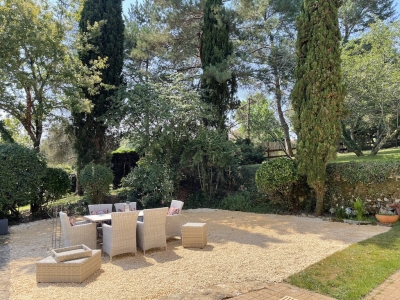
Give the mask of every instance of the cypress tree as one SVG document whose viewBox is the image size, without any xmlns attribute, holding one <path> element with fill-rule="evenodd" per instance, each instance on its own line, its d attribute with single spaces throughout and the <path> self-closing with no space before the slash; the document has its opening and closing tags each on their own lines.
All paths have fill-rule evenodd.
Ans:
<svg viewBox="0 0 400 300">
<path fill-rule="evenodd" d="M 124 27 L 124 23 L 122 17 L 122 0 L 86 0 L 82 9 L 79 27 L 80 32 L 84 34 L 88 32 L 88 25 L 93 26 L 96 22 L 105 21 L 101 27 L 99 35 L 89 36 L 87 43 L 92 44 L 91 50 L 87 51 L 81 51 L 79 54 L 80 59 L 85 65 L 90 66 L 95 59 L 107 57 L 107 66 L 101 70 L 102 84 L 98 93 L 94 95 L 87 90 L 84 92 L 87 99 L 91 100 L 93 106 L 90 113 L 83 112 L 77 113 L 73 113 L 74 133 L 76 141 L 74 145 L 78 155 L 77 162 L 78 173 L 87 164 L 91 162 L 96 163 L 104 163 L 106 158 L 105 147 L 106 134 L 108 127 L 105 121 L 109 116 L 107 114 L 111 107 L 116 94 L 115 89 L 105 88 L 104 84 L 109 86 L 118 87 L 123 83 L 122 73 L 123 61 Z"/>
<path fill-rule="evenodd" d="M 335 156 L 337 143 L 341 133 L 341 119 L 343 107 L 344 91 L 342 80 L 340 52 L 340 33 L 338 23 L 338 16 L 339 0 L 304 0 L 302 5 L 301 12 L 297 20 L 298 34 L 296 45 L 296 50 L 298 55 L 295 76 L 296 82 L 291 95 L 293 108 L 295 112 L 294 125 L 298 137 L 296 158 L 298 162 L 299 173 L 306 175 L 308 184 L 314 189 L 316 196 L 316 215 L 321 215 L 323 211 L 323 202 L 325 190 L 326 170 L 327 161 Z"/>
<path fill-rule="evenodd" d="M 230 27 L 229 19 L 221 0 L 206 0 L 204 12 L 204 18 L 200 56 L 202 65 L 203 73 L 201 79 L 202 97 L 203 101 L 212 105 L 214 109 L 214 118 L 205 122 L 206 124 L 214 127 L 225 132 L 226 126 L 227 111 L 238 107 L 240 103 L 235 97 L 237 88 L 236 77 L 229 69 L 229 60 L 232 59 L 233 47 L 232 43 L 229 39 Z"/>
</svg>

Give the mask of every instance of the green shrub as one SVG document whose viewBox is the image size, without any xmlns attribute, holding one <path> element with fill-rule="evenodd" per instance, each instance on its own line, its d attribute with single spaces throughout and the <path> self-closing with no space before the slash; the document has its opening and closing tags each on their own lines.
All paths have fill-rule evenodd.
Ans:
<svg viewBox="0 0 400 300">
<path fill-rule="evenodd" d="M 336 164 L 327 164 L 327 170 L 328 180 L 332 180 L 346 182 L 350 184 L 355 184 L 359 183 L 368 184 L 375 184 L 384 182 L 390 177 L 397 174 L 400 174 L 400 162 L 379 162 L 352 162 Z"/>
<path fill-rule="evenodd" d="M 131 188 L 128 197 L 128 201 L 138 201 L 142 206 L 146 208 L 159 207 L 168 202 L 172 199 L 172 195 L 174 191 L 172 172 L 167 165 L 161 163 L 155 159 L 148 155 L 138 161 L 138 165 L 122 180 L 123 187 Z"/>
<path fill-rule="evenodd" d="M 56 200 L 60 199 L 65 196 L 70 188 L 70 179 L 68 173 L 62 169 L 56 168 L 46 168 L 46 169 L 38 189 L 37 195 L 35 200 L 31 202 L 31 210 L 33 218 L 40 218 L 47 217 L 48 213 L 46 208 L 49 203 Z"/>
<path fill-rule="evenodd" d="M 335 217 L 338 219 L 343 219 L 347 218 L 347 214 L 344 206 L 336 205 L 335 213 Z"/>
<path fill-rule="evenodd" d="M 53 201 L 60 199 L 65 195 L 70 188 L 70 181 L 69 174 L 65 170 L 57 168 L 47 168 L 45 174 L 43 181 L 44 198 L 46 202 Z"/>
<path fill-rule="evenodd" d="M 357 218 L 357 220 L 362 220 L 363 216 L 363 215 L 365 211 L 364 206 L 365 208 L 365 204 L 360 198 L 356 198 L 355 202 L 353 204 L 354 208 L 356 212 Z"/>
<path fill-rule="evenodd" d="M 273 201 L 280 202 L 285 205 L 287 209 L 291 210 L 297 206 L 294 202 L 292 193 L 294 185 L 300 178 L 297 172 L 296 166 L 293 160 L 286 158 L 278 158 L 263 162 L 257 171 L 255 177 L 256 185 L 259 192 L 267 194 L 269 199 Z"/>
<path fill-rule="evenodd" d="M 0 217 L 5 217 L 9 215 L 18 219 L 20 215 L 18 209 L 19 206 L 23 206 L 29 204 L 34 204 L 37 199 L 39 187 L 42 183 L 46 168 L 46 164 L 42 157 L 35 151 L 27 148 L 15 143 L 6 143 L 4 144 L 0 144 Z"/>
<path fill-rule="evenodd" d="M 84 192 L 87 196 L 90 203 L 94 204 L 103 203 L 104 198 L 106 194 L 109 194 L 110 186 L 113 181 L 113 174 L 111 169 L 103 165 L 89 164 L 81 171 L 80 176 L 80 182 L 84 190 Z"/>
<path fill-rule="evenodd" d="M 235 184 L 233 187 L 240 191 L 241 190 L 247 190 L 252 192 L 256 192 L 257 188 L 255 182 L 255 175 L 257 170 L 260 166 L 259 164 L 257 165 L 249 165 L 239 166 L 233 176 L 234 176 Z"/>
<path fill-rule="evenodd" d="M 258 164 L 262 163 L 265 159 L 264 154 L 265 154 L 265 150 L 260 146 L 254 146 L 254 145 L 249 139 L 245 139 L 240 138 L 236 139 L 235 143 L 238 148 L 237 154 L 236 154 L 238 161 L 239 165 L 245 165 Z"/>
<path fill-rule="evenodd" d="M 229 188 L 232 183 L 232 177 L 230 176 L 233 172 L 237 165 L 237 161 L 235 157 L 235 153 L 236 147 L 232 141 L 226 139 L 226 135 L 222 134 L 217 131 L 208 130 L 204 129 L 199 131 L 197 135 L 194 139 L 188 141 L 184 148 L 183 152 L 180 158 L 180 165 L 186 180 L 190 181 L 194 184 L 199 186 L 203 194 L 206 199 L 218 201 L 218 194 L 225 188 Z"/>
<path fill-rule="evenodd" d="M 228 197 L 223 198 L 220 204 L 220 208 L 230 210 L 237 211 L 250 211 L 252 207 L 251 198 L 251 193 L 247 191 L 244 191 L 240 192 L 235 193 L 237 194 L 226 196 Z"/>
</svg>

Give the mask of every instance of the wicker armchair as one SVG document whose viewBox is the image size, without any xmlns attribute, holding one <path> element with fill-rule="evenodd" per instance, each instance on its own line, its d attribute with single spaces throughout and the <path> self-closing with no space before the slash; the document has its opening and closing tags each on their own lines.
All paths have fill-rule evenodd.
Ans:
<svg viewBox="0 0 400 300">
<path fill-rule="evenodd" d="M 115 210 L 116 212 L 120 212 L 124 210 L 124 205 L 127 203 L 116 203 L 114 204 Z M 131 212 L 132 211 L 136 211 L 136 202 L 131 202 L 129 204 Z"/>
<path fill-rule="evenodd" d="M 177 200 L 172 200 L 171 203 L 170 208 L 174 208 L 178 209 L 178 214 L 171 215 L 167 215 L 166 220 L 166 238 L 172 238 L 170 237 L 180 236 L 182 239 L 181 228 L 181 212 L 184 202 Z"/>
<path fill-rule="evenodd" d="M 107 253 L 110 257 L 110 262 L 113 256 L 126 253 L 133 253 L 136 255 L 137 251 L 136 238 L 136 231 L 138 212 L 133 210 L 132 212 L 112 213 L 111 216 L 112 226 L 105 224 L 102 225 L 103 229 L 103 252 Z"/>
<path fill-rule="evenodd" d="M 91 212 L 103 211 L 107 210 L 109 214 L 110 213 L 112 212 L 112 204 L 95 204 L 91 205 L 88 205 L 89 213 L 90 214 L 96 214 Z"/>
<path fill-rule="evenodd" d="M 64 247 L 67 247 L 77 245 L 84 244 L 91 249 L 96 249 L 97 242 L 96 233 L 97 233 L 96 228 L 96 223 L 90 223 L 83 221 L 75 222 L 75 226 L 71 226 L 69 219 L 66 213 L 60 211 L 59 213 L 62 231 L 62 235 L 64 240 Z"/>
<path fill-rule="evenodd" d="M 138 247 L 142 249 L 144 256 L 146 250 L 159 247 L 167 249 L 165 229 L 166 218 L 168 209 L 167 207 L 162 207 L 164 208 L 148 209 L 143 211 L 143 222 L 137 220 L 137 243 Z"/>
</svg>

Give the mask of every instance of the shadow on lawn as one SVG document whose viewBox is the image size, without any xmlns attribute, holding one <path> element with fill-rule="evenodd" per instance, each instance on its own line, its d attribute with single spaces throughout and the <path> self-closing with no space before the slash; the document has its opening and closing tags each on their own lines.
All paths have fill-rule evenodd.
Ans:
<svg viewBox="0 0 400 300">
<path fill-rule="evenodd" d="M 399 251 L 398 253 L 400 253 L 400 222 L 396 222 L 391 229 L 387 232 L 382 233 L 363 241 L 359 243 L 362 246 L 373 245 L 378 246 L 378 247 L 383 249 Z"/>
</svg>

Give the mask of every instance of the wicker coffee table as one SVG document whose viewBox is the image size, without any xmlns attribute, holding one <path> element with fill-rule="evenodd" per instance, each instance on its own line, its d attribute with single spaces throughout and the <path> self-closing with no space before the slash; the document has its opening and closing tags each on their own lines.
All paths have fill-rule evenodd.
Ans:
<svg viewBox="0 0 400 300">
<path fill-rule="evenodd" d="M 86 257 L 65 261 L 57 262 L 54 256 L 49 256 L 42 260 L 36 263 L 36 278 L 37 282 L 57 282 L 80 283 L 82 282 L 98 270 L 101 266 L 101 250 L 92 250 L 92 256 Z"/>
<path fill-rule="evenodd" d="M 207 242 L 207 224 L 205 223 L 187 223 L 183 225 L 182 226 L 182 246 L 186 248 L 203 248 L 206 246 Z"/>
</svg>

